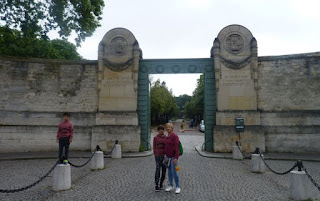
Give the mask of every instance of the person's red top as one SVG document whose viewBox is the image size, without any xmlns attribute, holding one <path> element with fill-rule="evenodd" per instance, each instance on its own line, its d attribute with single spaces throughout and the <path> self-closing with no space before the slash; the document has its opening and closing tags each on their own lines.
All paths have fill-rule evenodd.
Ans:
<svg viewBox="0 0 320 201">
<path fill-rule="evenodd" d="M 72 122 L 68 121 L 64 121 L 60 123 L 58 129 L 57 135 L 56 137 L 57 139 L 70 137 L 71 142 L 73 138 L 73 131 L 74 131 Z"/>
<path fill-rule="evenodd" d="M 153 142 L 153 147 L 154 155 L 157 156 L 164 156 L 165 154 L 165 142 L 166 136 L 164 134 L 160 135 L 162 134 L 158 134 L 154 137 Z"/>
<path fill-rule="evenodd" d="M 165 155 L 171 158 L 172 157 L 178 159 L 179 155 L 180 155 L 179 150 L 179 138 L 173 131 L 171 134 L 166 137 L 165 144 Z"/>
</svg>

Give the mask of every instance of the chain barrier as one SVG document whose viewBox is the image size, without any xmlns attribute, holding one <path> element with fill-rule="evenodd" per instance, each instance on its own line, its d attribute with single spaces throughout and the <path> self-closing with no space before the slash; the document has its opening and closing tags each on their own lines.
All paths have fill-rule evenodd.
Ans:
<svg viewBox="0 0 320 201">
<path fill-rule="evenodd" d="M 303 172 L 304 170 L 307 176 L 316 188 L 320 191 L 320 187 L 319 184 L 316 183 L 316 182 L 308 172 L 305 167 L 301 164 L 302 166 Z"/>
<path fill-rule="evenodd" d="M 26 190 L 35 186 L 45 179 L 45 178 L 49 176 L 49 175 L 59 163 L 61 161 L 59 160 L 58 160 L 47 173 L 38 180 L 35 182 L 25 187 L 20 188 L 16 189 L 8 190 L 0 189 L 0 193 L 14 193 Z M 76 165 L 72 163 L 69 160 L 68 162 L 71 166 L 79 168 L 84 166 L 90 162 L 90 161 L 93 157 L 96 152 L 97 151 L 101 151 L 100 147 L 97 145 L 95 150 L 91 156 L 88 161 L 81 165 Z M 107 154 L 107 155 L 111 154 L 116 144 L 118 144 L 118 140 L 116 140 L 114 145 L 113 146 L 112 150 L 108 153 Z"/>
<path fill-rule="evenodd" d="M 67 162 L 72 166 L 78 168 L 84 167 L 86 165 L 90 162 L 97 150 L 97 147 L 95 150 L 89 159 L 89 160 L 84 163 L 85 164 L 80 165 L 76 165 L 69 161 Z"/>
<path fill-rule="evenodd" d="M 246 159 L 251 159 L 251 154 L 250 156 L 246 156 L 242 151 L 239 145 L 238 141 L 236 141 L 236 144 L 243 157 Z"/>
<path fill-rule="evenodd" d="M 261 153 L 260 152 L 260 157 L 268 169 L 272 172 L 278 175 L 284 175 L 289 173 L 297 167 L 298 167 L 298 163 L 295 163 L 294 166 L 287 171 L 283 172 L 277 172 L 272 169 L 266 162 L 263 157 Z"/>
<path fill-rule="evenodd" d="M 104 155 L 108 155 L 112 153 L 116 145 L 117 143 L 118 145 L 118 140 L 116 140 L 110 152 L 109 152 Z"/>
<path fill-rule="evenodd" d="M 69 161 L 67 162 L 72 166 L 78 168 L 84 167 L 86 165 L 90 162 L 94 155 L 97 151 L 101 151 L 100 147 L 98 146 L 100 145 L 97 145 L 95 150 L 89 159 L 84 164 L 80 165 L 76 165 Z M 104 155 L 108 155 L 111 154 L 116 144 L 118 144 L 118 140 L 116 140 L 114 145 L 113 146 L 112 150 L 108 153 Z"/>
<path fill-rule="evenodd" d="M 28 186 L 16 189 L 8 190 L 6 190 L 0 189 L 0 193 L 14 193 L 26 190 L 35 186 L 45 179 L 45 178 L 49 176 L 49 175 L 59 163 L 59 159 L 50 170 L 43 176 L 37 181 L 32 184 L 28 185 Z"/>
</svg>

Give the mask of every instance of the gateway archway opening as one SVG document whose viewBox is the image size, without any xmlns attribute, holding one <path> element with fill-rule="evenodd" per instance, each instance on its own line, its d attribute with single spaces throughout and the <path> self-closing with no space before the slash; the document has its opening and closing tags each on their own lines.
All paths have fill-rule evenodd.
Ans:
<svg viewBox="0 0 320 201">
<path fill-rule="evenodd" d="M 152 138 L 158 133 L 156 128 L 160 125 L 164 125 L 168 122 L 174 123 L 174 132 L 179 136 L 180 140 L 183 144 L 185 151 L 193 151 L 195 146 L 203 145 L 204 141 L 204 124 L 200 128 L 199 126 L 204 116 L 204 74 L 153 74 L 149 75 L 150 89 L 150 104 L 151 112 L 150 110 L 151 131 L 150 129 L 151 136 L 150 141 L 152 145 Z"/>
<path fill-rule="evenodd" d="M 204 120 L 205 118 L 204 146 L 206 151 L 213 151 L 213 127 L 215 124 L 216 102 L 216 97 L 214 64 L 213 59 L 210 58 L 206 59 L 143 59 L 139 61 L 138 95 L 138 105 L 139 125 L 141 129 L 141 145 L 143 149 L 149 149 L 151 140 L 150 130 L 151 126 L 150 105 L 150 85 L 149 76 L 153 74 L 204 74 L 204 81 L 205 85 L 204 94 Z"/>
</svg>

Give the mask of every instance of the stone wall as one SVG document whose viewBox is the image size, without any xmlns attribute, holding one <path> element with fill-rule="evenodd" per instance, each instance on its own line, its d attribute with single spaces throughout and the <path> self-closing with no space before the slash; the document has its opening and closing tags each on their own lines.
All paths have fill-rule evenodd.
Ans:
<svg viewBox="0 0 320 201">
<path fill-rule="evenodd" d="M 139 129 L 137 115 L 126 112 L 98 112 L 98 95 L 97 80 L 98 70 L 97 61 L 70 61 L 52 60 L 0 57 L 0 152 L 48 151 L 54 151 L 58 150 L 58 145 L 55 141 L 58 125 L 62 119 L 63 112 L 70 112 L 75 129 L 73 144 L 70 146 L 71 150 L 93 150 L 98 143 L 103 150 L 107 151 L 111 149 L 115 140 L 119 140 L 119 143 L 123 145 L 123 151 L 138 151 L 140 142 Z M 118 128 L 124 125 L 126 129 Z"/>
<path fill-rule="evenodd" d="M 312 53 L 308 54 L 303 54 L 283 56 L 265 57 L 259 57 L 258 77 L 259 75 L 258 84 L 258 110 L 263 111 L 284 111 L 299 110 L 297 111 L 306 110 L 320 110 L 320 53 Z"/>
<path fill-rule="evenodd" d="M 261 111 L 261 125 L 265 134 L 266 142 L 265 146 L 267 151 L 274 152 L 320 152 L 320 53 L 303 54 L 271 57 L 259 57 L 258 102 L 258 110 Z"/>
<path fill-rule="evenodd" d="M 245 132 L 240 134 L 240 139 L 243 150 L 250 152 L 254 151 L 255 147 L 259 147 L 262 151 L 275 152 L 320 152 L 320 53 L 303 54 L 280 56 L 259 57 L 258 61 L 257 111 L 234 111 L 230 110 L 226 111 L 218 111 L 216 115 L 217 119 L 214 134 L 214 145 L 215 151 L 222 152 L 230 152 L 235 144 L 239 139 L 239 133 L 235 133 L 235 117 L 244 117 Z"/>
</svg>

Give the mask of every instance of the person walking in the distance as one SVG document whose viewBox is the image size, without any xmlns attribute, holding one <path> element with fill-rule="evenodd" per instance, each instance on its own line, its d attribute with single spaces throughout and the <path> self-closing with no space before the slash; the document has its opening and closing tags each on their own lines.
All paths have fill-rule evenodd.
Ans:
<svg viewBox="0 0 320 201">
<path fill-rule="evenodd" d="M 168 173 L 169 181 L 169 186 L 164 190 L 168 192 L 169 192 L 173 190 L 174 189 L 173 184 L 173 178 L 175 181 L 176 186 L 175 190 L 175 194 L 179 194 L 181 190 L 179 181 L 179 177 L 177 172 L 175 168 L 177 166 L 180 153 L 179 144 L 179 138 L 173 131 L 173 124 L 171 123 L 167 123 L 166 126 L 166 131 L 168 132 L 168 136 L 166 137 L 165 146 L 165 153 L 166 157 L 169 157 Z"/>
<path fill-rule="evenodd" d="M 153 149 L 156 163 L 155 182 L 155 191 L 158 192 L 158 191 L 163 189 L 163 183 L 165 179 L 166 169 L 166 168 L 163 164 L 164 157 L 165 151 L 165 142 L 166 136 L 164 133 L 164 126 L 161 125 L 157 127 L 158 133 L 154 138 L 153 141 Z M 161 173 L 161 180 L 160 177 L 160 171 Z M 160 180 L 160 187 L 159 184 L 159 178 Z"/>
<path fill-rule="evenodd" d="M 74 130 L 72 122 L 68 121 L 70 120 L 70 114 L 68 113 L 64 113 L 63 116 L 64 121 L 59 124 L 56 139 L 57 143 L 59 143 L 59 157 L 60 163 L 66 163 L 68 162 L 69 150 L 69 146 L 73 139 L 73 132 Z M 63 148 L 64 150 L 64 157 L 63 154 Z"/>
</svg>

